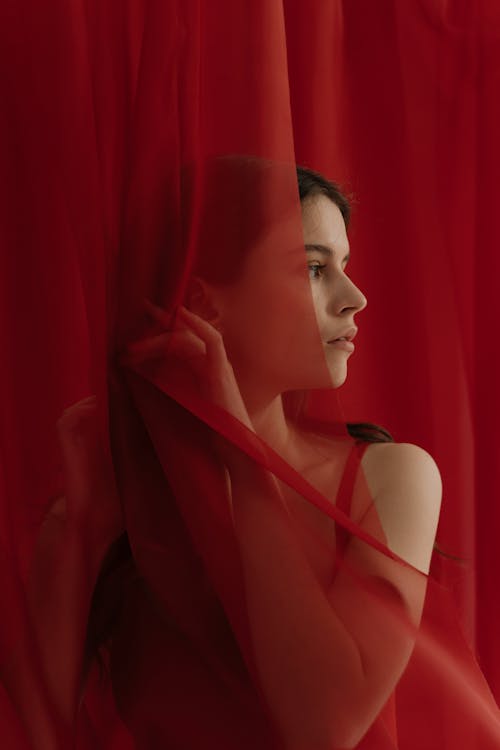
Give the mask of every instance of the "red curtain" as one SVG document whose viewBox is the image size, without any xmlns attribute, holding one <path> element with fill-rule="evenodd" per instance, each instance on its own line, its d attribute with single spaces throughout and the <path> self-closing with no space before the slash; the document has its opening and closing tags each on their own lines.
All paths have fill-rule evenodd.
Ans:
<svg viewBox="0 0 500 750">
<path fill-rule="evenodd" d="M 492 695 L 500 692 L 499 607 L 496 586 L 498 519 L 497 441 L 499 360 L 495 347 L 498 264 L 495 192 L 498 175 L 500 13 L 495 2 L 327 0 L 321 3 L 257 0 L 251 3 L 182 1 L 80 2 L 0 6 L 1 199 L 2 495 L 0 525 L 3 613 L 0 633 L 2 729 L 11 747 L 64 747 L 69 735 L 81 747 L 161 747 L 167 736 L 140 731 L 169 704 L 180 718 L 169 739 L 180 747 L 280 746 L 298 703 L 281 704 L 255 650 L 256 626 L 225 507 L 219 504 L 224 490 L 211 446 L 215 438 L 248 479 L 248 457 L 262 469 L 254 485 L 263 493 L 270 476 L 321 509 L 382 563 L 393 564 L 380 525 L 358 526 L 323 502 L 288 463 L 199 392 L 182 374 L 148 361 L 148 341 L 163 329 L 144 311 L 145 296 L 171 313 L 183 300 L 192 270 L 234 265 L 234 242 L 253 244 L 257 235 L 271 258 L 277 242 L 270 229 L 279 226 L 279 244 L 300 250 L 301 228 L 294 164 L 304 164 L 340 182 L 353 196 L 350 275 L 368 298 L 345 385 L 333 394 L 319 383 L 309 413 L 320 411 L 332 434 L 348 439 L 346 423 L 371 421 L 389 428 L 396 441 L 419 444 L 434 457 L 444 482 L 438 544 L 448 556 L 434 553 L 425 614 L 414 654 L 398 686 L 392 719 L 374 708 L 359 748 L 447 748 L 500 747 L 500 724 Z M 66 716 L 51 691 L 66 678 L 64 662 L 74 651 L 72 616 L 85 626 L 88 603 L 78 589 L 56 631 L 45 620 L 39 635 L 33 613 L 57 576 L 66 598 L 76 546 L 58 548 L 42 531 L 45 514 L 64 496 L 82 497 L 82 476 L 107 473 L 111 465 L 134 559 L 153 596 L 136 589 L 126 602 L 111 668 L 116 687 L 101 687 L 94 666 L 78 717 Z M 71 464 L 72 407 L 91 395 L 96 399 L 98 422 L 93 440 L 102 439 L 104 459 L 90 455 L 86 466 Z M 192 726 L 193 682 L 181 683 L 193 655 L 186 643 L 224 674 L 236 704 L 207 700 L 214 686 L 197 682 L 204 735 Z M 375 617 L 388 620 L 402 640 L 414 631 L 385 590 L 366 582 L 352 559 L 343 569 Z M 183 641 L 163 654 L 161 628 L 156 632 L 153 600 L 183 625 Z M 228 640 L 232 670 L 222 665 L 198 618 L 205 605 Z M 288 356 L 302 321 L 315 322 L 305 301 L 299 317 L 284 289 L 280 320 L 288 320 L 283 353 Z M 154 654 L 179 664 L 169 693 L 154 670 Z M 199 580 L 202 568 L 222 605 L 207 604 Z M 60 643 L 59 657 L 48 669 L 39 642 Z M 108 531 L 105 506 L 91 542 L 98 548 Z M 258 299 L 252 299 L 244 320 L 265 323 Z M 204 512 L 190 502 L 201 485 L 208 489 Z M 421 574 L 401 564 L 413 591 L 422 585 Z M 147 695 L 139 710 L 130 685 L 138 680 Z M 136 636 L 153 648 L 130 648 Z M 323 366 L 311 344 L 310 360 Z M 249 683 L 234 679 L 247 669 Z"/>
</svg>

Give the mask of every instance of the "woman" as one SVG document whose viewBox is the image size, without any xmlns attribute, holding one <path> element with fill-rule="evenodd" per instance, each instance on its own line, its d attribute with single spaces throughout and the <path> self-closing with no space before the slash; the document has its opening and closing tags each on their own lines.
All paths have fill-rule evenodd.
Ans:
<svg viewBox="0 0 500 750">
<path fill-rule="evenodd" d="M 82 701 L 84 640 L 88 629 L 88 656 L 110 649 L 112 683 L 122 715 L 140 746 L 267 746 L 273 737 L 290 745 L 354 744 L 371 723 L 363 742 L 373 749 L 399 744 L 407 750 L 489 749 L 500 746 L 498 714 L 448 616 L 436 619 L 435 640 L 423 640 L 424 625 L 446 599 L 422 573 L 390 558 L 382 542 L 408 556 L 424 554 L 426 533 L 414 534 L 412 513 L 422 521 L 416 483 L 401 462 L 416 447 L 388 444 L 363 446 L 384 433 L 348 425 L 351 436 L 361 443 L 359 455 L 335 408 L 335 394 L 345 375 L 347 353 L 325 343 L 359 320 L 362 302 L 341 270 L 345 251 L 329 259 L 325 268 L 306 268 L 294 165 L 278 190 L 260 190 L 264 222 L 255 210 L 254 194 L 235 200 L 238 179 L 201 188 L 201 201 L 220 222 L 210 242 L 202 242 L 207 225 L 200 201 L 187 202 L 179 183 L 180 165 L 210 153 L 238 151 L 293 161 L 293 154 L 355 173 L 370 195 L 382 198 L 374 213 L 403 185 L 408 208 L 391 227 L 391 246 L 408 236 L 417 252 L 429 227 L 435 227 L 433 288 L 450 322 L 450 370 L 442 358 L 416 404 L 432 392 L 438 440 L 448 457 L 476 439 L 466 420 L 456 416 L 470 379 L 460 375 L 470 324 L 458 338 L 453 296 L 456 285 L 468 288 L 461 263 L 447 263 L 447 237 L 467 255 L 472 235 L 453 219 L 456 205 L 476 206 L 475 193 L 494 195 L 492 166 L 473 179 L 478 139 L 469 137 L 496 71 L 487 53 L 492 34 L 478 36 L 488 11 L 467 18 L 451 3 L 380 14 L 373 5 L 373 26 L 354 4 L 269 2 L 203 4 L 183 2 L 32 4 L 8 4 L 1 21 L 4 193 L 1 242 L 7 250 L 1 279 L 10 284 L 2 334 L 6 361 L 17 362 L 19 377 L 3 367 L 5 469 L 2 478 L 2 602 L 0 732 L 6 747 L 73 747 L 74 734 L 89 749 L 108 744 L 111 716 L 91 675 Z M 184 302 L 194 314 L 189 341 L 178 337 L 179 378 L 173 383 L 156 358 L 110 369 L 112 463 L 108 454 L 106 374 L 107 354 L 116 352 L 114 329 L 119 325 L 118 348 L 143 334 L 142 296 L 169 310 Z M 43 526 L 34 563 L 27 613 L 23 572 L 33 560 L 31 542 L 51 494 L 59 490 L 58 461 L 50 435 L 57 413 L 89 392 L 97 396 L 65 412 L 60 427 L 66 474 L 64 494 Z M 202 348 L 192 364 L 203 366 L 210 320 L 218 325 L 239 389 L 223 359 L 211 380 L 182 365 L 182 345 Z M 469 521 L 471 461 L 457 475 L 459 513 L 447 532 L 463 541 L 460 519 Z M 226 281 L 243 272 L 243 247 L 262 251 L 252 279 L 231 296 Z M 457 138 L 443 139 L 455 117 L 453 90 L 470 81 L 463 94 L 471 112 Z M 282 392 L 283 415 L 276 434 L 264 418 L 272 396 Z M 390 709 L 371 720 L 397 682 L 398 744 Z M 426 606 L 411 661 L 399 680 L 412 639 L 426 582 Z M 442 406 L 440 386 L 458 373 L 458 386 Z M 488 137 L 480 140 L 480 166 L 493 164 Z M 437 50 L 422 67 L 418 40 Z M 20 717 L 29 729 L 29 742 L 14 737 Z M 462 439 L 449 440 L 448 425 L 460 425 Z M 323 252 L 309 253 L 310 265 L 324 264 Z M 416 613 L 407 624 L 401 595 Z M 102 559 L 115 538 L 115 561 Z M 395 169 L 386 169 L 386 154 L 395 152 Z M 448 181 L 460 163 L 465 179 Z M 133 557 L 123 533 L 122 505 Z M 250 401 L 259 379 L 265 392 Z M 164 322 L 146 338 L 164 333 Z M 487 601 L 479 624 L 492 610 Z"/>
<path fill-rule="evenodd" d="M 305 252 L 275 252 L 270 263 L 269 249 L 277 244 L 272 232 L 264 232 L 229 280 L 223 244 L 234 254 L 233 241 L 221 241 L 220 228 L 201 221 L 205 249 L 212 231 L 218 232 L 216 271 L 205 255 L 196 262 L 176 321 L 148 302 L 149 313 L 167 330 L 147 337 L 128 351 L 126 365 L 140 373 L 145 362 L 156 362 L 153 380 L 180 402 L 190 394 L 178 386 L 192 376 L 195 391 L 245 426 L 334 504 L 336 496 L 362 529 L 384 542 L 414 568 L 406 568 L 358 540 L 344 546 L 347 562 L 377 585 L 378 605 L 353 584 L 347 567 L 336 569 L 335 521 L 219 435 L 212 442 L 223 461 L 231 524 L 236 536 L 245 602 L 239 601 L 238 581 L 227 581 L 223 564 L 214 562 L 211 526 L 221 509 L 193 521 L 193 509 L 178 499 L 183 495 L 217 501 L 222 485 L 209 486 L 189 461 L 161 459 L 171 489 L 208 572 L 198 593 L 204 614 L 202 633 L 185 632 L 192 625 L 166 594 L 166 580 L 156 581 L 139 542 L 135 551 L 141 573 L 128 587 L 124 607 L 111 641 L 111 671 L 117 704 L 139 747 L 198 747 L 200 740 L 198 720 L 203 724 L 203 747 L 355 747 L 372 726 L 407 664 L 414 640 L 399 620 L 407 614 L 411 623 L 418 625 L 425 595 L 425 578 L 414 571 L 428 572 L 439 513 L 442 483 L 434 459 L 418 446 L 389 442 L 384 432 L 350 425 L 351 435 L 365 441 L 357 445 L 315 423 L 293 419 L 287 398 L 300 390 L 338 388 L 347 378 L 347 362 L 356 330 L 355 315 L 367 305 L 366 298 L 347 276 L 349 203 L 336 186 L 315 172 L 297 169 Z M 142 414 L 153 442 L 172 456 L 183 445 L 192 452 L 200 428 L 198 424 L 165 440 L 167 416 L 154 425 L 146 407 Z M 259 163 L 221 160 L 214 168 L 241 182 L 263 174 Z M 387 711 L 370 735 L 376 747 L 385 747 L 384 732 L 394 732 L 393 716 Z M 106 575 L 103 571 L 94 602 L 106 599 Z M 168 374 L 158 375 L 158 363 L 167 351 Z M 196 600 L 199 574 L 185 588 Z M 240 622 L 243 609 L 248 617 L 250 634 Z M 308 274 L 307 295 L 298 289 Z M 153 557 L 153 568 L 162 569 L 161 557 Z M 364 620 L 369 610 L 373 622 L 367 631 Z M 121 494 L 135 482 L 122 480 Z M 228 538 L 220 536 L 221 548 L 230 548 Z M 212 674 L 207 674 L 205 661 L 211 658 Z M 152 466 L 140 475 L 156 476 Z M 391 620 L 386 608 L 399 608 Z M 157 414 L 163 408 L 159 400 L 152 409 Z M 362 472 L 356 473 L 356 462 L 361 458 Z M 168 517 L 172 542 L 174 522 Z M 277 282 L 277 269 L 286 282 Z M 177 427 L 183 418 L 173 415 Z M 175 383 L 175 366 L 181 375 Z"/>
<path fill-rule="evenodd" d="M 286 222 L 261 232 L 231 278 L 224 252 L 235 252 L 230 229 L 241 230 L 241 215 L 222 233 L 208 204 L 198 238 L 218 232 L 218 264 L 207 263 L 207 252 L 196 258 L 175 323 L 163 310 L 147 302 L 149 313 L 161 326 L 134 344 L 123 358 L 126 385 L 111 380 L 113 449 L 119 493 L 99 445 L 94 399 L 86 399 L 66 412 L 59 425 L 67 479 L 67 496 L 56 503 L 39 539 L 37 569 L 45 582 L 50 561 L 57 560 L 49 595 L 42 600 L 34 577 L 31 604 L 48 687 L 47 702 L 55 706 L 61 721 L 57 730 L 27 707 L 35 747 L 60 747 L 77 730 L 92 747 L 93 738 L 82 703 L 83 677 L 93 656 L 108 654 L 115 702 L 137 748 L 259 747 L 310 748 L 394 747 L 397 740 L 391 694 L 409 659 L 424 600 L 427 574 L 439 513 L 442 483 L 433 457 L 415 445 L 393 443 L 386 432 L 371 425 L 349 425 L 350 435 L 334 433 L 327 419 L 307 419 L 292 403 L 299 392 L 338 388 L 345 382 L 357 315 L 368 301 L 347 275 L 349 204 L 336 185 L 309 169 L 297 169 L 304 244 L 299 248 L 275 241 L 286 236 Z M 215 174 L 253 187 L 272 176 L 258 161 L 222 160 L 214 162 Z M 335 522 L 335 505 L 358 523 L 360 536 L 351 536 Z M 204 421 L 222 419 L 217 433 L 191 414 L 205 404 Z M 124 505 L 133 556 L 123 526 L 118 493 Z M 284 473 L 266 468 L 277 456 L 284 460 Z M 381 553 L 377 541 L 409 564 Z M 316 506 L 307 497 L 307 488 L 317 491 Z M 307 480 L 306 491 L 294 485 L 298 477 Z M 227 416 L 237 441 L 227 438 Z M 233 201 L 243 204 L 241 192 L 232 190 Z M 85 609 L 91 606 L 87 633 Z"/>
</svg>

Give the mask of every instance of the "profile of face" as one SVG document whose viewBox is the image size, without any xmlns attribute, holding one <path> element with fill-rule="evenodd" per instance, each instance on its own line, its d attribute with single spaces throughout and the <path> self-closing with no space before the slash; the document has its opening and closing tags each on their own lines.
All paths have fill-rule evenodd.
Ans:
<svg viewBox="0 0 500 750">
<path fill-rule="evenodd" d="M 345 380 L 347 373 L 347 361 L 351 354 L 350 347 L 333 341 L 342 336 L 350 338 L 356 334 L 355 314 L 367 306 L 367 299 L 349 277 L 346 269 L 350 256 L 350 249 L 344 220 L 341 211 L 327 196 L 321 194 L 304 201 L 302 208 L 302 217 L 304 240 L 311 285 L 313 303 L 320 335 L 333 387 L 339 387 Z"/>
<path fill-rule="evenodd" d="M 346 380 L 349 348 L 332 342 L 356 327 L 354 316 L 368 304 L 366 298 L 347 275 L 349 244 L 343 217 L 338 206 L 323 194 L 306 198 L 302 204 L 302 226 L 303 242 L 292 241 L 298 235 L 296 221 L 281 222 L 265 234 L 245 259 L 235 281 L 228 285 L 218 286 L 200 281 L 191 297 L 191 305 L 221 330 L 228 356 L 239 382 L 248 387 L 261 387 L 270 396 L 288 391 L 338 387 Z M 235 249 L 235 263 L 239 262 Z M 288 244 L 283 238 L 291 238 Z"/>
</svg>

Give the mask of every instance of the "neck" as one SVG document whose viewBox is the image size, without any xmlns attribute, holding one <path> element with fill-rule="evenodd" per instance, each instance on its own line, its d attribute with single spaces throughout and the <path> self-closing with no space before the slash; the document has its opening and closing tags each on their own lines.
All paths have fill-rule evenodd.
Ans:
<svg viewBox="0 0 500 750">
<path fill-rule="evenodd" d="M 281 394 L 275 394 L 266 398 L 262 392 L 257 393 L 250 387 L 245 387 L 239 382 L 240 389 L 249 417 L 257 435 L 299 472 L 307 472 L 330 461 L 333 455 L 331 437 L 324 437 L 310 433 L 305 434 L 286 418 L 283 402 Z"/>
<path fill-rule="evenodd" d="M 248 399 L 245 401 L 250 419 L 254 427 L 257 434 L 277 452 L 284 456 L 288 454 L 291 441 L 293 437 L 292 430 L 286 419 L 283 406 L 282 397 L 279 395 L 266 402 L 262 401 L 255 403 Z"/>
<path fill-rule="evenodd" d="M 299 431 L 286 418 L 281 394 L 265 398 L 262 393 L 256 394 L 248 389 L 243 390 L 240 388 L 249 416 L 256 433 L 273 449 L 289 463 L 298 470 L 303 464 L 307 454 L 305 442 Z"/>
</svg>

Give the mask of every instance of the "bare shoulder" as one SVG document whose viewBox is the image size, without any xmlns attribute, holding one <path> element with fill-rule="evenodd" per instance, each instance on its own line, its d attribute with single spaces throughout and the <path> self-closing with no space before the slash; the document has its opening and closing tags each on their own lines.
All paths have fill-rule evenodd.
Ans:
<svg viewBox="0 0 500 750">
<path fill-rule="evenodd" d="M 427 573 L 438 523 L 442 496 L 442 481 L 439 469 L 433 457 L 424 449 L 417 445 L 409 443 L 373 443 L 365 450 L 361 463 L 364 475 L 390 548 L 395 552 L 423 571 Z"/>
<path fill-rule="evenodd" d="M 407 486 L 413 482 L 424 488 L 442 490 L 442 482 L 439 469 L 433 457 L 424 449 L 417 445 L 409 443 L 384 442 L 386 443 L 373 443 L 368 446 L 362 458 L 362 466 L 371 490 L 376 494 L 385 489 L 402 485 Z"/>
</svg>

